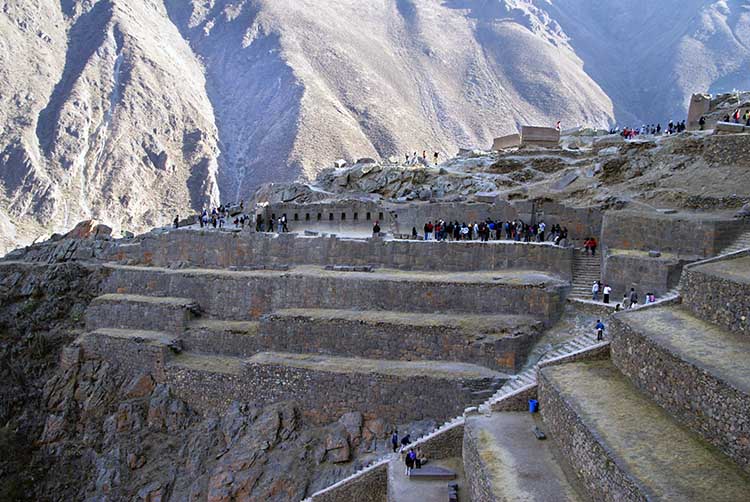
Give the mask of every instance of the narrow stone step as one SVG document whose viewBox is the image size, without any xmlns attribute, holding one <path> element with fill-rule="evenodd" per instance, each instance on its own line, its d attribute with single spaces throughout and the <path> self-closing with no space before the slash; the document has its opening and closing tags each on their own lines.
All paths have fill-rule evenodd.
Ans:
<svg viewBox="0 0 750 502">
<path fill-rule="evenodd" d="M 86 311 L 86 325 L 89 330 L 95 330 L 101 328 L 109 328 L 164 331 L 178 333 L 185 329 L 188 322 L 194 318 L 199 309 L 196 301 L 186 298 L 149 296 L 133 294 L 105 294 L 93 299 Z"/>
<path fill-rule="evenodd" d="M 577 474 L 592 499 L 604 501 L 637 500 L 728 501 L 745 500 L 750 488 L 750 477 L 717 449 L 674 421 L 665 411 L 634 388 L 610 361 L 576 363 L 543 368 L 540 372 L 539 397 L 543 419 L 548 431 L 562 451 L 562 455 Z"/>
<path fill-rule="evenodd" d="M 547 432 L 537 416 L 524 412 L 503 412 L 485 416 L 468 416 L 465 424 L 463 448 L 464 466 L 467 478 L 468 500 L 495 502 L 506 501 L 524 501 L 535 502 L 584 500 L 567 478 L 556 458 L 553 441 L 538 441 L 533 432 L 536 426 Z"/>
<path fill-rule="evenodd" d="M 645 392 L 670 413 L 736 461 L 744 469 L 750 470 L 750 350 L 750 337 L 737 333 L 729 332 L 695 317 L 685 310 L 677 307 L 662 307 L 627 312 L 615 316 L 611 325 L 613 361 L 617 367 Z"/>
</svg>

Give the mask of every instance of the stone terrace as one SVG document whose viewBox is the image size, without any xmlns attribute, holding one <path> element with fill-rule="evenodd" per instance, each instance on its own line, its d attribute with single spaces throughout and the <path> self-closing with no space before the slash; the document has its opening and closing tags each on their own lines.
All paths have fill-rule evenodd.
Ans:
<svg viewBox="0 0 750 502">
<path fill-rule="evenodd" d="M 78 339 L 85 357 L 110 359 L 132 372 L 151 372 L 200 410 L 221 410 L 237 399 L 266 404 L 291 399 L 301 403 L 304 416 L 315 423 L 330 423 L 351 409 L 399 423 L 423 419 L 443 420 L 460 414 L 466 406 L 478 405 L 494 394 L 513 371 L 519 370 L 542 330 L 559 318 L 570 283 L 570 251 L 548 245 L 410 242 L 259 235 L 250 233 L 179 231 L 140 238 L 113 248 L 103 269 L 102 295 L 92 303 L 86 317 L 90 332 Z"/>
</svg>

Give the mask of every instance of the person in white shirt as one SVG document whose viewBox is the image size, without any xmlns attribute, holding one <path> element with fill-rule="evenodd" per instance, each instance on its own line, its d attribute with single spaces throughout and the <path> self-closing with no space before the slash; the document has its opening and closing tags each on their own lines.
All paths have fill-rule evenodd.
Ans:
<svg viewBox="0 0 750 502">
<path fill-rule="evenodd" d="M 603 291 L 603 302 L 608 305 L 610 301 L 610 297 L 612 289 L 608 284 L 605 284 Z"/>
<path fill-rule="evenodd" d="M 601 282 L 597 281 L 593 284 L 592 289 L 592 300 L 594 301 L 598 301 L 598 299 L 600 288 L 600 283 Z"/>
</svg>

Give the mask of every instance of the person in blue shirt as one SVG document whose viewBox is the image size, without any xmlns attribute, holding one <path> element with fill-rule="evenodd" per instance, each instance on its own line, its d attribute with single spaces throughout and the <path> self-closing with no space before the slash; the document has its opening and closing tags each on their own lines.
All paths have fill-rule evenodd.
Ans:
<svg viewBox="0 0 750 502">
<path fill-rule="evenodd" d="M 603 335 L 605 327 L 601 320 L 597 320 L 596 328 L 597 340 L 598 341 L 604 340 L 603 339 Z"/>
</svg>

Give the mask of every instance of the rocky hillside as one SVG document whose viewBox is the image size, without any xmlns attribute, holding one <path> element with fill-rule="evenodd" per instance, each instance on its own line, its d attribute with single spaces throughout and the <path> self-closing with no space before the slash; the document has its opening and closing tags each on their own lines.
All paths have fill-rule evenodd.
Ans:
<svg viewBox="0 0 750 502">
<path fill-rule="evenodd" d="M 5 264 L 0 282 L 0 451 L 14 453 L 0 458 L 0 501 L 119 500 L 199 500 L 213 502 L 256 500 L 284 502 L 298 500 L 352 473 L 383 452 L 392 424 L 351 411 L 326 427 L 306 424 L 294 402 L 284 402 L 263 408 L 236 401 L 224 415 L 201 415 L 173 395 L 168 385 L 157 385 L 150 374 L 132 375 L 107 362 L 80 359 L 77 347 L 65 347 L 83 331 L 83 311 L 99 289 L 102 269 L 92 264 L 84 266 L 66 259 L 64 251 L 72 246 L 93 254 L 96 240 L 67 240 L 36 245 L 40 255 L 22 257 L 42 264 Z M 426 421 L 400 426 L 420 435 L 435 426 L 434 422 Z"/>
<path fill-rule="evenodd" d="M 683 114 L 691 92 L 749 87 L 747 72 L 750 13 L 742 0 L 587 1 L 495 0 L 437 2 L 433 0 L 386 0 L 378 2 L 286 0 L 67 0 L 60 2 L 19 1 L 3 3 L 0 25 L 0 253 L 93 215 L 118 229 L 139 230 L 170 221 L 176 212 L 246 197 L 261 183 L 310 177 L 337 158 L 382 157 L 427 149 L 450 157 L 460 147 L 488 147 L 493 136 L 514 131 L 521 123 L 577 125 L 662 121 Z"/>
</svg>

